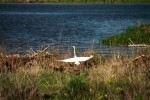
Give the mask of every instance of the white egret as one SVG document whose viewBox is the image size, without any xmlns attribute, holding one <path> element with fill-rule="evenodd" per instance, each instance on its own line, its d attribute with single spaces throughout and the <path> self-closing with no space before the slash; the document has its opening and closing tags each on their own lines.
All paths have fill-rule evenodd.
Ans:
<svg viewBox="0 0 150 100">
<path fill-rule="evenodd" d="M 81 64 L 80 63 L 80 62 L 89 60 L 89 59 L 93 57 L 92 55 L 89 57 L 77 57 L 76 54 L 75 50 L 75 46 L 73 46 L 74 50 L 74 57 L 72 58 L 70 58 L 62 60 L 58 60 L 58 61 L 67 62 L 73 62 L 77 65 Z"/>
</svg>

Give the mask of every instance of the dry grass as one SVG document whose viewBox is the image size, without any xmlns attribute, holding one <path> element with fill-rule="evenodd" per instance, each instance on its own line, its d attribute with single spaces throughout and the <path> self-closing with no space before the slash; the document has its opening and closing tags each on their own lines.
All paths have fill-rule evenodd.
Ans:
<svg viewBox="0 0 150 100">
<path fill-rule="evenodd" d="M 95 56 L 87 62 L 82 63 L 78 66 L 76 66 L 74 71 L 74 64 L 59 62 L 56 61 L 57 59 L 71 57 L 72 55 L 71 51 L 67 54 L 62 54 L 56 51 L 49 54 L 45 53 L 40 53 L 35 56 L 13 55 L 7 56 L 9 55 L 1 55 L 0 58 L 0 99 L 8 100 L 9 99 L 20 99 L 18 100 L 27 99 L 31 100 L 36 99 L 57 99 L 55 100 L 62 99 L 85 100 L 89 99 L 96 100 L 123 100 L 121 99 L 128 100 L 146 100 L 150 99 L 149 94 L 150 96 L 150 56 L 149 52 L 142 53 L 138 56 L 129 58 L 121 57 L 114 55 L 110 58 L 105 58 L 101 56 L 99 52 L 93 52 L 89 51 L 81 54 L 87 56 L 92 54 Z"/>
</svg>

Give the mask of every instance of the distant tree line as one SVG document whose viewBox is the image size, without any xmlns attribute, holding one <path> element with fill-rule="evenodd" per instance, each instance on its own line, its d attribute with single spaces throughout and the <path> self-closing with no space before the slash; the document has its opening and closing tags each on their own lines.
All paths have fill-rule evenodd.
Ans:
<svg viewBox="0 0 150 100">
<path fill-rule="evenodd" d="M 0 3 L 150 3 L 150 0 L 0 0 Z"/>
</svg>

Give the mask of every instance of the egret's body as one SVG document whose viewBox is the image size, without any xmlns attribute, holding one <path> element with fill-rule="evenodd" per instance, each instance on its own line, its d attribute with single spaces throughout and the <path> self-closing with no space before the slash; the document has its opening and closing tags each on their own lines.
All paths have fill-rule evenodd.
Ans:
<svg viewBox="0 0 150 100">
<path fill-rule="evenodd" d="M 76 54 L 75 50 L 75 46 L 73 46 L 74 50 L 74 57 L 72 58 L 70 58 L 62 60 L 58 60 L 58 61 L 67 62 L 73 62 L 77 65 L 81 64 L 80 63 L 80 62 L 89 60 L 89 59 L 93 57 L 94 56 L 86 57 L 77 57 Z"/>
</svg>

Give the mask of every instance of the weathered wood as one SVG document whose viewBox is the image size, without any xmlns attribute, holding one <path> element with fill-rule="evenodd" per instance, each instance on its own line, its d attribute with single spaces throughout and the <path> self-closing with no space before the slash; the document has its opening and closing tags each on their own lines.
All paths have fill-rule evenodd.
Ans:
<svg viewBox="0 0 150 100">
<path fill-rule="evenodd" d="M 31 48 L 29 49 L 33 52 L 30 54 L 24 54 L 26 55 L 20 54 L 8 54 L 10 55 L 2 54 L 1 52 L 0 57 L 0 72 L 5 72 L 10 71 L 8 72 L 13 72 L 13 70 L 18 68 L 19 67 L 23 66 L 30 62 L 34 61 L 32 60 L 36 60 L 38 61 L 39 59 L 46 58 L 50 58 L 52 57 L 50 53 L 46 52 L 46 51 L 50 46 L 49 44 L 48 46 L 41 51 L 42 50 L 38 50 L 41 52 L 36 52 Z"/>
<path fill-rule="evenodd" d="M 131 47 L 150 47 L 150 45 L 142 44 L 131 44 L 127 46 Z"/>
</svg>

